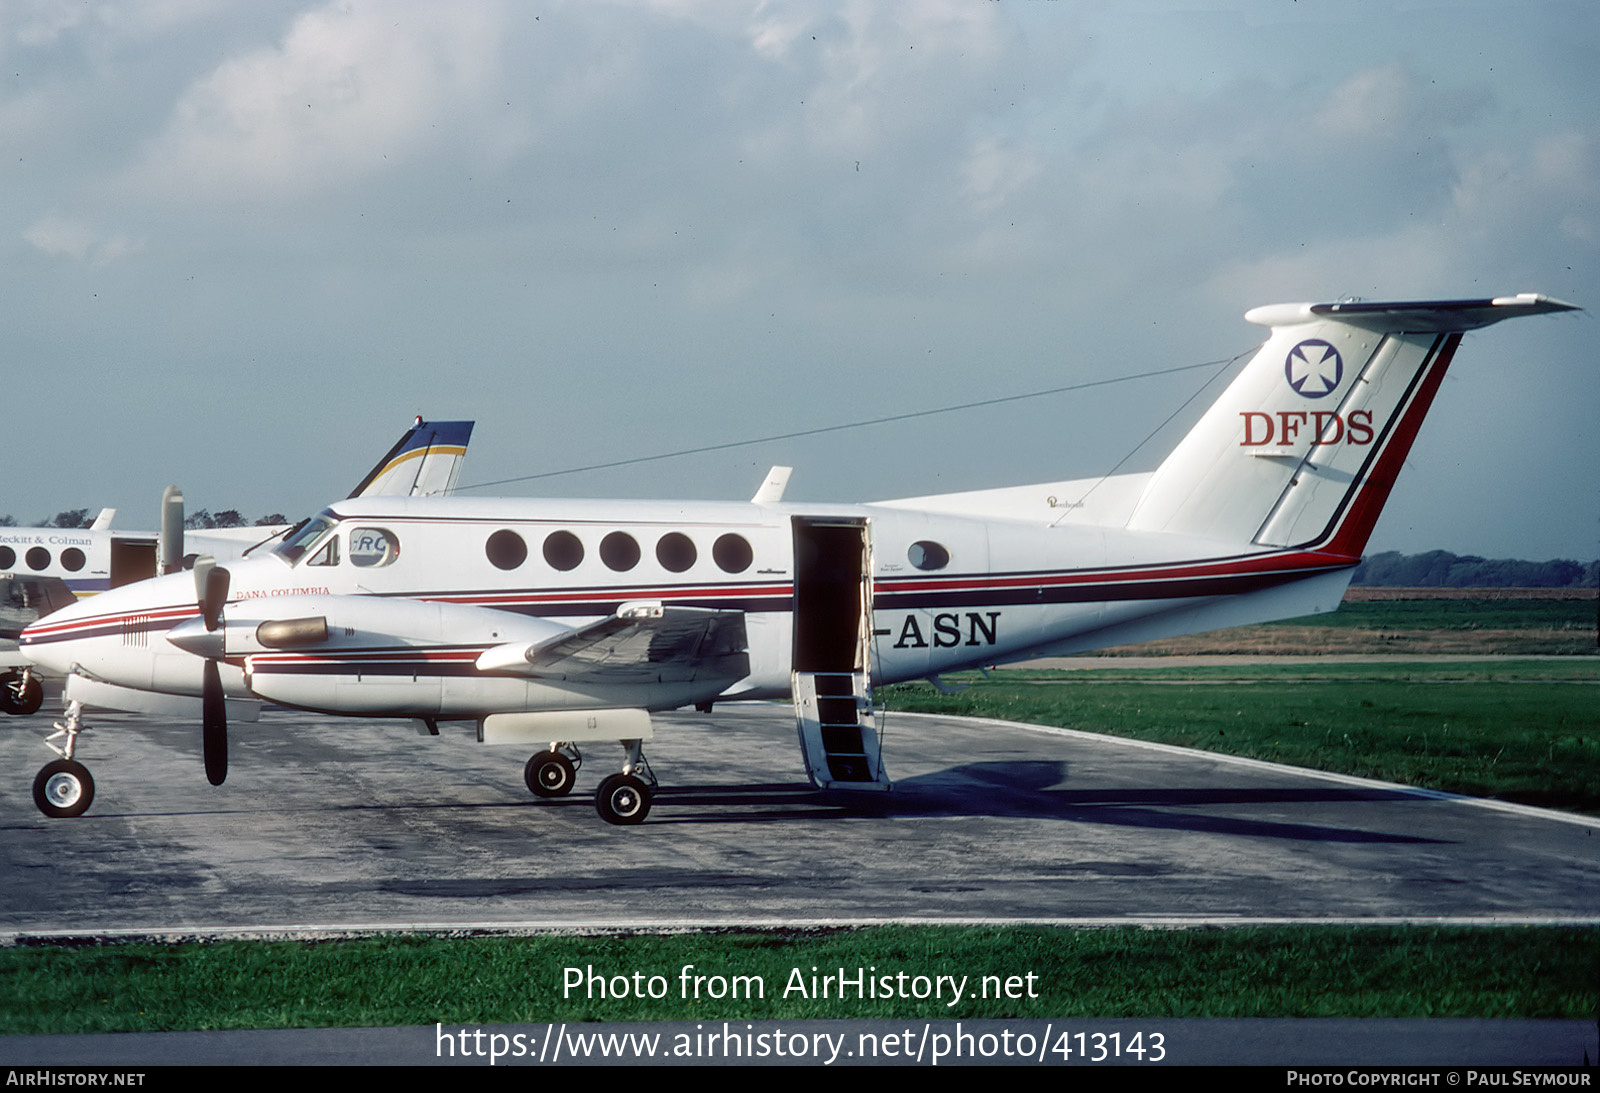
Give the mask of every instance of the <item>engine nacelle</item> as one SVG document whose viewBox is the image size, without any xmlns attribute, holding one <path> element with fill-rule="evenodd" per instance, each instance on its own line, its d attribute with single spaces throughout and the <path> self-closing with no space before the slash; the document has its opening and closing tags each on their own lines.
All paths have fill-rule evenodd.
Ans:
<svg viewBox="0 0 1600 1093">
<path fill-rule="evenodd" d="M 537 618 L 490 609 L 403 598 L 304 594 L 246 600 L 226 605 L 218 631 L 205 631 L 203 620 L 193 619 L 172 628 L 167 637 L 172 644 L 200 656 L 219 656 L 243 668 L 245 685 L 257 696 L 283 704 L 330 713 L 419 717 L 478 716 L 487 710 L 528 708 L 528 681 L 493 676 L 479 671 L 474 662 L 486 649 L 509 642 L 543 642 L 570 631 L 568 627 Z"/>
</svg>

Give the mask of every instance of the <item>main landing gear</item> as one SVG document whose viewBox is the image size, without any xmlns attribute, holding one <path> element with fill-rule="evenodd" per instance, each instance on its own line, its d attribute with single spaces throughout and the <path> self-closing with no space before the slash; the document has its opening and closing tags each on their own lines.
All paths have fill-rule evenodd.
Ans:
<svg viewBox="0 0 1600 1093">
<path fill-rule="evenodd" d="M 574 787 L 577 770 L 582 766 L 581 752 L 570 743 L 555 744 L 552 749 L 535 754 L 525 766 L 524 777 L 529 790 L 539 797 L 554 798 L 568 795 Z"/>
<path fill-rule="evenodd" d="M 31 667 L 18 670 L 9 670 L 0 675 L 0 709 L 9 714 L 24 716 L 30 715 L 38 711 L 43 701 L 43 689 L 38 679 L 32 676 Z"/>
<path fill-rule="evenodd" d="M 648 814 L 651 806 L 651 788 L 640 778 L 628 773 L 616 773 L 602 780 L 596 792 L 595 802 L 598 813 L 606 822 L 616 825 L 636 825 L 642 823 Z"/>
<path fill-rule="evenodd" d="M 33 784 L 33 796 L 36 805 L 45 816 L 52 818 L 68 818 L 80 816 L 89 809 L 94 797 L 94 782 L 87 769 L 74 758 L 77 737 L 84 729 L 81 718 L 82 702 L 72 701 L 63 720 L 54 723 L 55 732 L 45 739 L 45 745 L 62 757 L 46 764 L 38 773 Z M 65 742 L 59 745 L 54 741 L 63 737 Z"/>
<path fill-rule="evenodd" d="M 603 778 L 595 794 L 596 811 L 608 823 L 625 826 L 641 824 L 650 812 L 653 789 L 658 783 L 642 753 L 642 740 L 624 740 L 623 745 L 628 750 L 622 771 Z M 553 744 L 550 749 L 534 754 L 525 766 L 524 777 L 530 791 L 542 798 L 561 798 L 571 793 L 583 758 L 572 742 Z"/>
</svg>

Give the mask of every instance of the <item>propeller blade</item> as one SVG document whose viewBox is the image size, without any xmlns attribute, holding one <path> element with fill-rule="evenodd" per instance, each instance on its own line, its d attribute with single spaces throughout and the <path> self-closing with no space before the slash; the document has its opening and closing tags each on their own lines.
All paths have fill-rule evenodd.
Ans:
<svg viewBox="0 0 1600 1093">
<path fill-rule="evenodd" d="M 222 610 L 228 596 L 232 576 L 227 569 L 219 566 L 215 566 L 206 572 L 200 604 L 207 631 L 215 631 L 220 626 Z"/>
<path fill-rule="evenodd" d="M 196 601 L 203 601 L 205 594 L 205 583 L 207 575 L 216 565 L 215 558 L 209 554 L 200 554 L 194 558 L 191 568 L 196 588 Z"/>
<path fill-rule="evenodd" d="M 181 569 L 184 543 L 184 496 L 177 486 L 169 485 L 163 493 L 161 505 L 160 531 L 158 541 L 158 574 L 171 574 Z"/>
<path fill-rule="evenodd" d="M 227 774 L 227 731 L 225 699 L 217 659 L 206 658 L 203 667 L 202 717 L 203 721 L 203 749 L 207 779 L 214 786 L 223 784 Z"/>
</svg>

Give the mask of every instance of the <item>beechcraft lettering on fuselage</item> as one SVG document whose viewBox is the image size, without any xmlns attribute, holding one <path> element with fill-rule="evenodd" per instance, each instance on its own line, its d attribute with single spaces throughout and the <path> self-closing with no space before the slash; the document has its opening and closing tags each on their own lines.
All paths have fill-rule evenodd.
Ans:
<svg viewBox="0 0 1600 1093">
<path fill-rule="evenodd" d="M 608 823 L 642 823 L 657 783 L 642 753 L 658 711 L 748 699 L 792 699 L 806 775 L 823 789 L 888 789 L 872 697 L 872 687 L 957 670 L 1335 610 L 1464 333 L 1507 318 L 1570 311 L 1572 305 L 1530 294 L 1491 299 L 1279 305 L 1251 310 L 1245 319 L 1271 329 L 1266 342 L 1155 471 L 863 504 L 784 503 L 788 469 L 775 467 L 748 503 L 361 497 L 334 504 L 289 535 L 268 555 L 119 589 L 37 621 L 21 637 L 28 657 L 69 675 L 59 754 L 35 779 L 35 800 L 49 816 L 77 815 L 87 808 L 94 784 L 73 754 L 90 706 L 172 714 L 182 702 L 201 725 L 206 776 L 217 785 L 227 776 L 227 726 L 269 701 L 332 715 L 412 718 L 432 734 L 442 721 L 470 722 L 482 743 L 537 749 L 523 768 L 528 789 L 544 798 L 572 792 L 583 744 L 620 742 L 624 761 L 596 787 L 595 807 Z"/>
</svg>

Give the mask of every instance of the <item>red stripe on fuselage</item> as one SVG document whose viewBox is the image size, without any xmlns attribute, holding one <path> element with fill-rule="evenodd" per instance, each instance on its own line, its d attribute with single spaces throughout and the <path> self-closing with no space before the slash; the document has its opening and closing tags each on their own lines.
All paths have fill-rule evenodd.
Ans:
<svg viewBox="0 0 1600 1093">
<path fill-rule="evenodd" d="M 1367 543 L 1462 338 L 1460 332 L 1447 335 L 1412 394 L 1410 403 L 1390 430 L 1390 435 L 1381 452 L 1326 541 L 1317 545 L 1320 549 L 1359 559 Z"/>
<path fill-rule="evenodd" d="M 905 593 L 967 593 L 1053 587 L 1105 585 L 1105 601 L 1151 598 L 1145 595 L 1118 597 L 1118 586 L 1140 586 L 1164 582 L 1194 582 L 1194 595 L 1204 595 L 1207 580 L 1280 574 L 1286 579 L 1356 565 L 1360 556 L 1329 550 L 1296 550 L 1215 560 L 1084 570 L 935 577 L 877 577 L 874 591 L 886 595 Z M 416 595 L 418 599 L 508 608 L 577 602 L 588 603 L 651 599 L 666 602 L 765 595 L 789 598 L 793 586 L 773 583 L 753 589 L 749 585 L 611 589 L 595 588 L 541 592 L 530 591 L 498 593 L 490 591 Z M 192 605 L 99 615 L 52 625 L 42 620 L 27 629 L 24 643 L 54 643 L 98 632 L 110 637 L 132 622 L 151 630 L 164 629 L 200 614 Z"/>
</svg>

